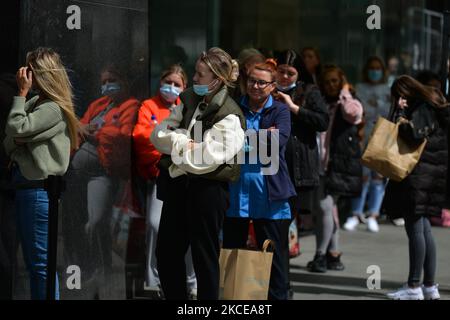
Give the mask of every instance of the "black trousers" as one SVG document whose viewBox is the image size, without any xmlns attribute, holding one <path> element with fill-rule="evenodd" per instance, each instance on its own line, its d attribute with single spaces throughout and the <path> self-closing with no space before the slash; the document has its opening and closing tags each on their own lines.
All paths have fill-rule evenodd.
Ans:
<svg viewBox="0 0 450 320">
<path fill-rule="evenodd" d="M 186 282 L 186 276 L 185 255 L 190 244 L 192 253 L 194 268 L 197 279 L 197 296 L 199 300 L 218 300 L 220 275 L 219 260 L 220 250 L 219 235 L 227 206 L 228 188 L 227 184 L 215 181 L 199 178 L 190 178 L 182 177 L 175 179 L 168 178 L 164 195 L 164 201 L 158 235 L 156 250 L 157 266 L 163 292 L 167 300 L 184 300 L 188 298 Z"/>
<path fill-rule="evenodd" d="M 269 289 L 269 300 L 288 300 L 289 249 L 288 244 L 288 235 L 290 220 L 277 220 L 255 219 L 253 222 L 258 247 L 261 248 L 266 239 L 272 240 L 275 244 Z M 241 218 L 230 218 L 226 217 L 224 221 L 223 236 L 223 247 L 228 249 L 241 248 L 245 248 L 248 237 L 249 219 Z"/>
</svg>

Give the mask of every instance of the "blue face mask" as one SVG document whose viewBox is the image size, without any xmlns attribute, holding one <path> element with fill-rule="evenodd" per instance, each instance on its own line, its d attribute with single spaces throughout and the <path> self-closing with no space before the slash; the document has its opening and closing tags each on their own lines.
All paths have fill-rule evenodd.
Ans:
<svg viewBox="0 0 450 320">
<path fill-rule="evenodd" d="M 107 83 L 101 87 L 101 90 L 102 96 L 112 96 L 116 94 L 121 91 L 121 86 L 117 83 Z"/>
<path fill-rule="evenodd" d="M 199 96 L 206 96 L 211 94 L 214 90 L 215 89 L 210 90 L 209 88 L 215 80 L 208 85 L 194 85 L 193 88 L 194 92 Z"/>
<path fill-rule="evenodd" d="M 286 87 L 284 87 L 280 85 L 277 84 L 276 86 L 279 91 L 283 92 L 287 92 L 297 87 L 297 83 L 295 82 L 290 85 Z"/>
<path fill-rule="evenodd" d="M 161 86 L 160 91 L 161 96 L 168 102 L 170 103 L 174 103 L 178 98 L 181 92 L 181 89 L 168 84 L 165 84 Z"/>
<path fill-rule="evenodd" d="M 369 80 L 375 83 L 380 82 L 383 78 L 383 71 L 381 70 L 369 70 L 368 72 L 368 76 Z"/>
</svg>

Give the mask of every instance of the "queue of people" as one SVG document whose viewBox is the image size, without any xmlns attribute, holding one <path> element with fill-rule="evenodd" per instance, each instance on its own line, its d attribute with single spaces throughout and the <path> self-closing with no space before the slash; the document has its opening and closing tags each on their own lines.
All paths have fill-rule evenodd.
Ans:
<svg viewBox="0 0 450 320">
<path fill-rule="evenodd" d="M 321 64 L 319 51 L 309 46 L 299 53 L 291 49 L 275 53 L 273 57 L 266 57 L 257 49 L 245 49 L 238 58 L 240 64 L 221 48 L 212 48 L 200 54 L 196 62 L 192 87 L 182 65 L 171 65 L 161 73 L 157 95 L 141 102 L 132 96 L 126 72 L 114 65 L 107 65 L 100 73 L 100 97 L 90 104 L 81 119 L 76 118 L 69 79 L 58 53 L 41 47 L 28 55 L 26 65 L 17 72 L 18 91 L 6 122 L 5 150 L 11 161 L 12 183 L 17 184 L 41 182 L 51 175 L 65 175 L 69 184 L 63 199 L 64 241 L 67 261 L 83 261 L 89 277 L 106 276 L 112 272 L 111 221 L 114 207 L 125 205 L 145 222 L 145 276 L 147 286 L 159 292 L 159 297 L 170 300 L 219 300 L 220 248 L 247 248 L 250 225 L 254 230 L 257 247 L 261 248 L 267 238 L 274 242 L 274 253 L 269 286 L 269 300 L 286 300 L 290 298 L 288 228 L 300 215 L 311 215 L 315 221 L 316 248 L 314 258 L 306 267 L 311 272 L 343 271 L 345 267 L 339 242 L 340 224 L 338 206 L 339 200 L 346 199 L 351 203 L 351 211 L 343 228 L 353 232 L 360 222 L 365 222 L 369 231 L 379 232 L 378 217 L 383 213 L 393 220 L 404 218 L 409 241 L 410 271 L 407 286 L 388 296 L 393 299 L 439 299 L 439 290 L 435 282 L 436 250 L 430 226 L 430 217 L 441 215 L 448 199 L 447 186 L 449 108 L 446 100 L 438 90 L 407 76 L 397 78 L 390 89 L 387 83 L 388 75 L 383 60 L 377 57 L 369 58 L 363 70 L 363 82 L 353 87 L 341 67 Z M 15 210 L 19 235 L 30 280 L 31 299 L 45 299 L 47 253 L 48 197 L 42 186 L 16 190 Z M 390 181 L 361 165 L 360 159 L 376 120 L 380 116 L 401 122 L 400 135 L 413 146 L 427 140 L 427 146 L 415 170 L 401 183 Z M 39 92 L 36 97 L 26 100 L 31 88 Z M 70 206 L 74 202 L 81 204 L 81 220 L 79 207 Z M 128 203 L 117 204 L 126 195 Z M 74 246 L 74 242 L 82 242 L 84 247 Z M 425 273 L 424 282 L 420 278 L 423 269 Z M 262 156 L 268 152 L 269 161 Z"/>
</svg>

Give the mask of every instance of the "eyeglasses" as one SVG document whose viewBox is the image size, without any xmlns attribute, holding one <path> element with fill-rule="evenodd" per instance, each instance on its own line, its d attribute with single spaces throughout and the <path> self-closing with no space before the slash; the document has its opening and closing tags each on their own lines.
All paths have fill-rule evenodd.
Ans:
<svg viewBox="0 0 450 320">
<path fill-rule="evenodd" d="M 259 80 L 251 78 L 248 78 L 247 83 L 250 86 L 255 86 L 253 85 L 257 84 L 257 87 L 261 89 L 264 89 L 271 84 L 275 83 L 273 82 L 275 81 L 269 82 L 263 80 Z"/>
</svg>

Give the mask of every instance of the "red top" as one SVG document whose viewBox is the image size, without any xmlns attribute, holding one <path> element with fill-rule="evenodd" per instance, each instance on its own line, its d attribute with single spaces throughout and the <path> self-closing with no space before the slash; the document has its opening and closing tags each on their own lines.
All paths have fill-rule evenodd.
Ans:
<svg viewBox="0 0 450 320">
<path fill-rule="evenodd" d="M 100 130 L 98 130 L 95 136 L 98 142 L 97 150 L 100 162 L 105 169 L 110 175 L 129 176 L 131 164 L 131 139 L 132 131 L 136 121 L 137 113 L 139 109 L 139 101 L 134 98 L 130 98 L 108 111 L 104 117 L 104 124 Z M 91 103 L 80 122 L 84 124 L 88 124 L 111 104 L 112 100 L 108 97 L 103 97 Z"/>
<path fill-rule="evenodd" d="M 158 95 L 143 102 L 139 111 L 137 123 L 133 132 L 134 144 L 134 148 L 136 159 L 136 164 L 137 170 L 140 176 L 148 180 L 155 179 L 159 174 L 159 170 L 157 166 L 160 159 L 161 155 L 156 149 L 150 141 L 150 137 L 154 128 L 151 126 L 152 116 L 155 116 L 157 121 L 159 124 L 169 116 L 171 112 L 170 109 L 165 106 L 160 96 Z M 180 102 L 179 98 L 176 102 L 177 106 Z"/>
</svg>

